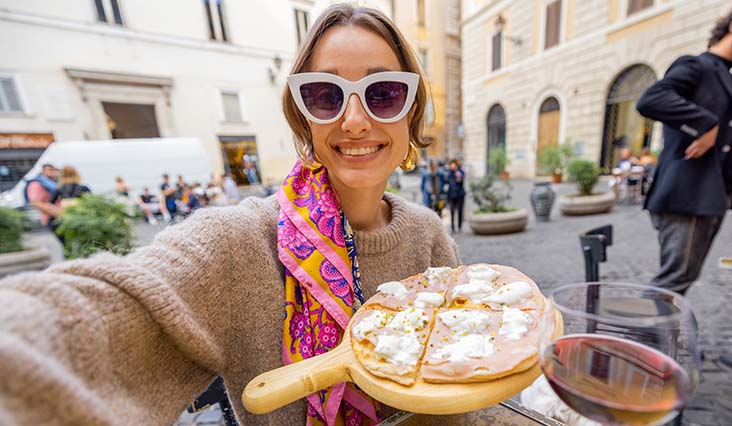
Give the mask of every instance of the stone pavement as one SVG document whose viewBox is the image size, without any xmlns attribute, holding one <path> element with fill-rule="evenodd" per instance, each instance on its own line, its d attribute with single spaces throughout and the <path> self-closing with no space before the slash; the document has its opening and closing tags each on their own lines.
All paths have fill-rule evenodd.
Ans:
<svg viewBox="0 0 732 426">
<path fill-rule="evenodd" d="M 584 281 L 584 265 L 578 238 L 579 234 L 595 227 L 611 223 L 614 228 L 614 245 L 608 248 L 608 261 L 600 265 L 601 279 L 643 284 L 648 282 L 658 267 L 658 244 L 647 213 L 637 205 L 618 205 L 609 214 L 579 217 L 562 217 L 555 206 L 550 223 L 535 222 L 532 217 L 526 232 L 501 236 L 478 236 L 471 233 L 466 220 L 462 233 L 454 235 L 463 263 L 489 262 L 514 266 L 533 278 L 545 291 L 562 284 Z M 688 406 L 683 419 L 685 425 L 724 426 L 732 425 L 732 370 L 718 362 L 719 354 L 732 353 L 732 316 L 729 309 L 732 304 L 732 270 L 722 270 L 717 267 L 718 258 L 732 255 L 732 219 L 727 218 L 709 255 L 700 279 L 688 293 L 699 323 L 701 347 L 705 354 L 700 391 Z M 184 413 L 176 425 L 182 426 L 222 425 L 218 410 L 214 408 L 195 415 Z M 514 181 L 513 205 L 530 209 L 529 198 L 531 181 Z M 404 176 L 403 180 L 402 195 L 413 202 L 419 200 L 418 188 L 419 180 L 417 176 Z M 136 239 L 141 245 L 147 242 L 162 228 L 141 224 L 136 227 Z M 571 185 L 561 184 L 556 188 L 559 193 L 573 192 Z M 446 209 L 443 215 L 446 226 L 449 230 L 449 213 Z M 51 238 L 42 235 L 31 235 L 36 241 Z M 470 203 L 466 204 L 466 212 L 470 211 Z"/>
</svg>

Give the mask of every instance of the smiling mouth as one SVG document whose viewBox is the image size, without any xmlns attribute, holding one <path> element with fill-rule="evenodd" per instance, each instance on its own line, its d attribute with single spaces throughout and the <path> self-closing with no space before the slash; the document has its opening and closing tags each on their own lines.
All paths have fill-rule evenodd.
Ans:
<svg viewBox="0 0 732 426">
<path fill-rule="evenodd" d="M 352 157 L 363 156 L 375 153 L 381 150 L 385 145 L 375 145 L 377 146 L 363 147 L 354 148 L 344 147 L 337 147 L 338 152 L 343 155 Z"/>
</svg>

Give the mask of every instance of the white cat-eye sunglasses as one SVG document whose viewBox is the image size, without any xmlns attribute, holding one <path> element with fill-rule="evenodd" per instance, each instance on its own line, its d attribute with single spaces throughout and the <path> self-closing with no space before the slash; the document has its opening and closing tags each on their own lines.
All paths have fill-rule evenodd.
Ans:
<svg viewBox="0 0 732 426">
<path fill-rule="evenodd" d="M 350 81 L 333 74 L 315 72 L 294 74 L 287 77 L 289 89 L 299 109 L 308 120 L 320 124 L 327 124 L 337 121 L 345 111 L 350 95 L 356 93 L 368 115 L 378 122 L 391 123 L 398 121 L 406 115 L 414 102 L 420 77 L 417 73 L 388 71 L 371 74 L 355 82 Z"/>
</svg>

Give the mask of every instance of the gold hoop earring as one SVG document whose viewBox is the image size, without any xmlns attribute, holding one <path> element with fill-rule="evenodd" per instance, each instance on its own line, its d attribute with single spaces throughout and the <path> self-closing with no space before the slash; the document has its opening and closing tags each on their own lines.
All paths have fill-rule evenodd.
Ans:
<svg viewBox="0 0 732 426">
<path fill-rule="evenodd" d="M 311 158 L 312 159 L 308 159 L 308 161 L 303 161 L 303 166 L 312 172 L 317 170 L 321 168 L 322 164 Z"/>
<path fill-rule="evenodd" d="M 322 167 L 322 165 L 318 160 L 313 147 L 309 142 L 301 149 L 296 149 L 299 158 L 300 158 L 303 167 L 311 171 L 314 171 Z"/>
<path fill-rule="evenodd" d="M 400 164 L 400 168 L 404 171 L 409 171 L 414 170 L 416 166 L 418 153 L 416 148 L 410 140 L 408 152 L 404 160 Z"/>
<path fill-rule="evenodd" d="M 315 152 L 314 147 L 310 146 L 308 150 L 310 151 L 307 160 L 302 162 L 304 166 L 311 171 L 315 171 L 319 169 L 323 166 L 318 160 L 317 154 Z"/>
</svg>

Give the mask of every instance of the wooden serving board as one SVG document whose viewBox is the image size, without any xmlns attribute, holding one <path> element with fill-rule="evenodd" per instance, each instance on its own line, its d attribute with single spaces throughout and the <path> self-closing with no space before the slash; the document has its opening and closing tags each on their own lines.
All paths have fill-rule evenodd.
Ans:
<svg viewBox="0 0 732 426">
<path fill-rule="evenodd" d="M 242 399 L 245 408 L 252 413 L 261 414 L 269 412 L 340 382 L 353 382 L 374 399 L 392 407 L 417 413 L 437 415 L 455 414 L 477 410 L 496 404 L 516 394 L 531 384 L 542 373 L 538 361 L 527 370 L 488 382 L 457 384 L 436 384 L 423 381 L 420 375 L 412 386 L 404 386 L 389 380 L 372 375 L 361 365 L 352 349 L 350 339 L 350 330 L 347 330 L 341 343 L 333 351 L 261 374 L 250 381 L 243 392 Z M 562 315 L 555 311 L 556 319 L 555 339 L 563 334 Z"/>
</svg>

